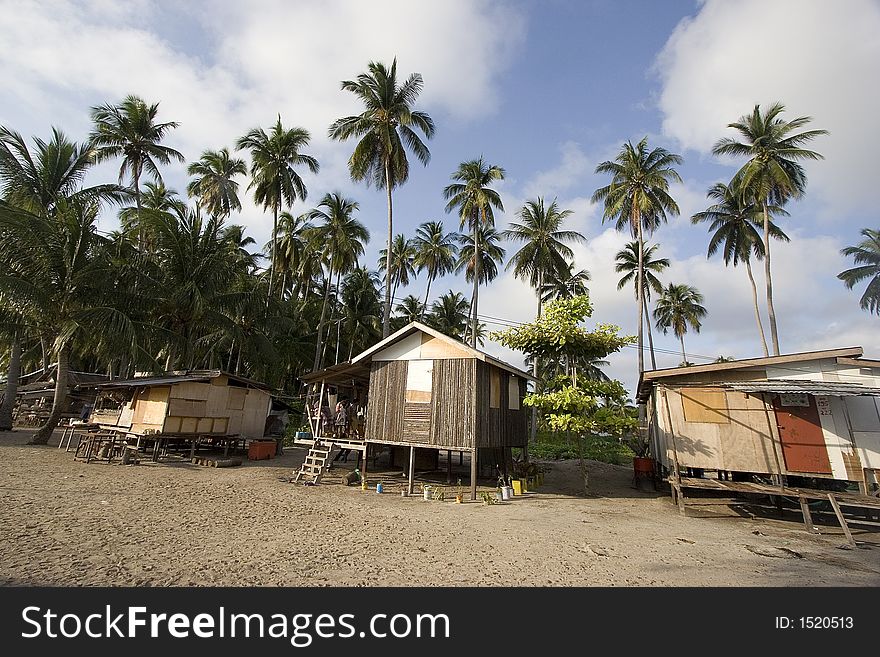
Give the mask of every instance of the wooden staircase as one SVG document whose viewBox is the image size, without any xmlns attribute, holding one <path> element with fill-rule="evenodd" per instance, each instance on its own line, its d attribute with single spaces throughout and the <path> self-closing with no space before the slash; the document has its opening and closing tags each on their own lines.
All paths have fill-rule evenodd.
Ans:
<svg viewBox="0 0 880 657">
<path fill-rule="evenodd" d="M 315 485 L 319 483 L 321 477 L 326 469 L 327 463 L 334 448 L 334 443 L 330 440 L 324 440 L 320 439 L 314 441 L 310 448 L 308 453 L 295 476 L 292 482 L 295 483 L 301 482 L 307 484 Z"/>
</svg>

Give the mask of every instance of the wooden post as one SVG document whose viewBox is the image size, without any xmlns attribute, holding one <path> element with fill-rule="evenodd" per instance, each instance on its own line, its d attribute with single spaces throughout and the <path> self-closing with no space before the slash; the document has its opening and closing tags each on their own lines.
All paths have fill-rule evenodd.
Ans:
<svg viewBox="0 0 880 657">
<path fill-rule="evenodd" d="M 191 440 L 190 460 L 192 461 L 192 460 L 195 456 L 197 441 L 197 436 L 194 436 Z"/>
<path fill-rule="evenodd" d="M 471 452 L 471 500 L 477 500 L 477 455 L 478 451 L 477 448 L 473 448 Z"/>
<path fill-rule="evenodd" d="M 832 492 L 828 494 L 828 498 L 847 539 L 848 544 L 853 547 L 855 547 L 856 543 L 844 518 L 838 503 Z"/>
<path fill-rule="evenodd" d="M 803 516 L 804 523 L 808 532 L 812 534 L 814 531 L 814 527 L 808 502 L 805 497 L 799 495 L 799 500 L 800 506 Z"/>
<path fill-rule="evenodd" d="M 781 490 L 785 490 L 786 478 L 783 472 L 776 445 L 776 442 L 773 436 L 773 424 L 770 419 L 769 406 L 773 404 L 768 398 L 771 396 L 762 393 L 761 397 L 764 407 L 765 415 L 767 420 L 770 443 L 772 448 L 777 469 L 777 483 Z M 781 445 L 781 436 L 779 444 Z"/>
<path fill-rule="evenodd" d="M 366 482 L 367 469 L 368 445 L 369 444 L 365 442 L 362 453 L 362 458 L 361 477 L 363 482 Z"/>
<path fill-rule="evenodd" d="M 410 450 L 409 459 L 408 482 L 408 493 L 410 496 L 413 495 L 414 485 L 414 475 L 415 453 L 415 447 L 411 445 Z"/>
<path fill-rule="evenodd" d="M 452 484 L 452 451 L 447 449 L 447 460 L 446 458 L 447 466 L 447 484 Z"/>
</svg>

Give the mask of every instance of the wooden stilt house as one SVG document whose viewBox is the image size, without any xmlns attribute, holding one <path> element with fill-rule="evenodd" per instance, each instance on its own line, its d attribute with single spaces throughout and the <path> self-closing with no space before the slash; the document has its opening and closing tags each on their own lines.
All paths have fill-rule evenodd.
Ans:
<svg viewBox="0 0 880 657">
<path fill-rule="evenodd" d="M 522 403 L 531 375 L 420 323 L 413 322 L 349 361 L 303 377 L 322 401 L 328 386 L 348 385 L 352 388 L 366 389 L 366 412 L 362 452 L 371 444 L 409 447 L 409 486 L 411 490 L 416 448 L 465 452 L 471 455 L 471 497 L 476 498 L 477 465 L 480 458 L 492 458 L 504 465 L 509 462 L 510 448 L 526 446 L 528 438 L 528 414 Z"/>
</svg>

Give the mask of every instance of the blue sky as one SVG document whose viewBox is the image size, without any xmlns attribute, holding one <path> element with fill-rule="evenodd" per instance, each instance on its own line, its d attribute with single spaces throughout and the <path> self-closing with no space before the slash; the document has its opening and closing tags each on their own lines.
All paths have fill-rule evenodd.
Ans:
<svg viewBox="0 0 880 657">
<path fill-rule="evenodd" d="M 630 291 L 617 291 L 612 257 L 628 238 L 601 223 L 601 209 L 588 202 L 593 190 L 607 182 L 593 173 L 596 163 L 614 156 L 623 141 L 648 136 L 650 143 L 683 155 L 682 183 L 671 190 L 683 212 L 653 237 L 673 264 L 664 280 L 695 285 L 704 293 L 709 314 L 700 334 L 685 338 L 695 363 L 720 354 L 742 357 L 761 355 L 745 273 L 705 258 L 706 233 L 687 219 L 706 205 L 705 191 L 713 182 L 729 180 L 737 164 L 712 158 L 711 144 L 731 132 L 724 127 L 757 103 L 786 102 L 789 118 L 812 114 L 815 126 L 832 132 L 813 145 L 828 158 L 808 166 L 810 182 L 806 198 L 790 206 L 792 217 L 782 222 L 793 242 L 774 248 L 774 279 L 783 351 L 857 345 L 878 356 L 877 319 L 859 310 L 856 292 L 847 291 L 835 277 L 846 265 L 839 248 L 857 242 L 859 229 L 878 226 L 870 158 L 880 145 L 873 123 L 880 112 L 880 92 L 874 82 L 880 55 L 880 3 L 874 0 L 831 3 L 813 0 L 527 2 L 293 2 L 168 2 L 99 0 L 87 3 L 0 1 L 0 24 L 5 44 L 0 53 L 1 123 L 24 134 L 46 136 L 54 124 L 79 141 L 89 132 L 88 107 L 135 93 L 160 104 L 160 118 L 182 123 L 168 141 L 193 161 L 204 149 L 228 146 L 252 126 L 268 126 L 279 112 L 285 124 L 309 128 L 322 172 L 306 178 L 310 198 L 293 212 L 313 206 L 325 191 L 340 190 L 361 202 L 360 218 L 374 234 L 365 260 L 372 268 L 384 243 L 384 194 L 350 182 L 345 165 L 352 146 L 329 141 L 325 131 L 334 118 L 359 111 L 355 100 L 339 90 L 339 81 L 359 74 L 370 60 L 398 58 L 401 73 L 421 72 L 426 85 L 419 106 L 433 116 L 438 127 L 428 168 L 414 166 L 409 183 L 395 193 L 395 228 L 410 236 L 421 221 L 443 219 L 451 229 L 457 220 L 443 212 L 442 190 L 458 163 L 481 155 L 506 169 L 508 178 L 499 186 L 507 212 L 496 219 L 502 230 L 525 200 L 541 195 L 573 210 L 570 227 L 582 231 L 590 241 L 576 250 L 576 267 L 591 270 L 595 320 L 619 324 L 626 333 L 635 333 L 636 308 Z M 534 296 L 527 286 L 506 273 L 481 294 L 480 314 L 522 322 L 534 317 Z M 269 236 L 271 219 L 248 202 L 237 221 L 262 244 Z M 611 357 L 610 373 L 631 387 L 635 380 L 635 349 L 629 348 Z M 465 290 L 463 278 L 453 276 L 432 285 L 432 291 Z M 183 166 L 174 166 L 165 175 L 169 187 L 185 190 Z M 658 347 L 674 352 L 679 348 L 675 336 L 656 336 Z M 487 349 L 517 364 L 519 356 L 488 343 Z M 662 352 L 658 366 L 675 366 L 681 356 Z M 425 280 L 397 293 L 423 295 Z M 113 178 L 116 168 L 103 165 L 93 177 Z M 803 38 L 779 40 L 778 35 L 795 33 Z"/>
</svg>

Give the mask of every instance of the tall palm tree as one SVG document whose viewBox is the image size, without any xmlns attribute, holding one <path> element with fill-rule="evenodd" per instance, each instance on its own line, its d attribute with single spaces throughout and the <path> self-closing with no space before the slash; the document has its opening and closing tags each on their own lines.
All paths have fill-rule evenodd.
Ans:
<svg viewBox="0 0 880 657">
<path fill-rule="evenodd" d="M 436 278 L 454 272 L 458 252 L 457 243 L 457 233 L 452 232 L 446 233 L 442 221 L 429 221 L 420 225 L 416 231 L 413 241 L 415 256 L 413 263 L 420 273 L 424 269 L 427 273 L 427 284 L 423 307 L 427 307 L 432 283 Z"/>
<path fill-rule="evenodd" d="M 393 218 L 392 189 L 406 182 L 409 175 L 409 164 L 406 149 L 410 150 L 424 166 L 430 161 L 430 153 L 418 133 L 429 139 L 435 134 L 434 122 L 428 114 L 413 108 L 424 86 L 421 74 L 413 73 L 402 84 L 398 83 L 395 57 L 390 68 L 379 62 L 370 62 L 366 73 L 359 74 L 356 79 L 341 82 L 341 89 L 352 93 L 363 103 L 365 110 L 360 114 L 337 119 L 329 128 L 329 137 L 339 140 L 354 138 L 359 140 L 349 160 L 349 169 L 352 181 L 364 181 L 386 191 L 388 212 L 386 254 L 385 304 L 383 314 L 383 337 L 387 337 L 390 330 L 391 292 L 390 276 L 392 272 L 390 260 L 393 235 Z"/>
<path fill-rule="evenodd" d="M 378 265 L 379 272 L 384 273 L 389 261 L 391 267 L 392 299 L 394 299 L 399 285 L 407 286 L 410 282 L 410 277 L 414 278 L 416 274 L 414 264 L 416 253 L 413 243 L 402 234 L 397 234 L 392 241 L 390 258 L 386 249 L 380 250 Z"/>
<path fill-rule="evenodd" d="M 247 167 L 243 159 L 231 157 L 228 148 L 223 148 L 218 151 L 205 150 L 199 160 L 190 164 L 187 169 L 187 173 L 195 178 L 187 185 L 187 191 L 190 196 L 198 199 L 199 205 L 211 215 L 223 218 L 229 217 L 233 211 L 241 211 L 241 205 L 238 195 L 239 183 L 233 179 L 237 176 L 247 175 Z"/>
<path fill-rule="evenodd" d="M 751 267 L 752 254 L 758 260 L 763 259 L 765 251 L 763 241 L 759 230 L 762 220 L 762 206 L 738 190 L 722 183 L 717 183 L 708 190 L 707 196 L 716 202 L 702 212 L 695 213 L 692 218 L 692 223 L 708 222 L 711 235 L 706 256 L 711 257 L 720 250 L 725 264 L 736 266 L 740 263 L 744 263 L 751 286 L 755 316 L 764 356 L 769 356 L 767 344 L 760 313 L 757 289 Z M 768 225 L 771 237 L 788 242 L 788 236 L 771 220 Z M 787 216 L 787 212 L 781 207 L 773 205 L 768 208 L 771 214 Z"/>
<path fill-rule="evenodd" d="M 180 152 L 161 143 L 172 129 L 178 127 L 178 122 L 156 122 L 159 103 L 150 105 L 138 96 L 129 95 L 118 105 L 106 104 L 92 108 L 90 113 L 94 126 L 91 136 L 97 162 L 118 158 L 122 158 L 119 174 L 120 185 L 128 173 L 131 179 L 138 213 L 141 209 L 140 179 L 145 172 L 159 182 L 163 181 L 158 165 L 169 165 L 173 159 L 182 163 L 185 159 Z"/>
<path fill-rule="evenodd" d="M 421 321 L 425 311 L 425 306 L 417 296 L 413 295 L 409 295 L 404 298 L 395 306 L 395 310 L 399 318 L 403 320 L 402 325 L 408 324 L 412 322 Z"/>
<path fill-rule="evenodd" d="M 497 278 L 499 272 L 498 265 L 502 263 L 506 252 L 504 248 L 500 246 L 500 234 L 493 228 L 482 226 L 476 230 L 476 235 L 468 234 L 461 234 L 458 239 L 460 244 L 459 255 L 456 272 L 465 271 L 465 282 L 476 283 L 478 274 L 480 284 L 488 284 Z M 473 296 L 470 305 L 469 329 L 465 334 L 470 337 L 473 347 L 475 348 L 474 338 L 480 336 L 479 324 L 476 307 Z M 475 243 L 479 245 L 478 250 L 474 248 Z"/>
<path fill-rule="evenodd" d="M 369 232 L 361 222 L 354 218 L 354 214 L 359 208 L 359 203 L 338 193 L 326 193 L 319 206 L 307 214 L 310 220 L 321 222 L 317 224 L 309 231 L 308 238 L 313 248 L 318 249 L 322 252 L 328 267 L 328 273 L 325 282 L 324 298 L 318 328 L 318 332 L 313 369 L 318 370 L 321 366 L 323 337 L 330 286 L 334 273 L 337 277 L 336 286 L 336 297 L 339 297 L 340 277 L 357 264 L 359 258 L 364 252 L 364 246 L 369 240 Z"/>
<path fill-rule="evenodd" d="M 559 210 L 556 199 L 547 207 L 542 196 L 532 200 L 527 200 L 517 215 L 521 223 L 513 222 L 501 235 L 509 240 L 524 243 L 520 250 L 512 256 L 505 269 L 513 269 L 515 277 L 527 280 L 535 290 L 537 298 L 537 307 L 536 318 L 540 318 L 542 305 L 542 288 L 545 280 L 566 270 L 568 266 L 568 260 L 574 258 L 573 250 L 564 242 L 574 242 L 585 243 L 586 239 L 577 231 L 561 230 L 562 222 L 572 214 L 571 210 Z M 530 438 L 534 442 L 537 432 L 537 408 L 532 406 Z M 533 375 L 537 378 L 538 359 L 533 362 Z"/>
<path fill-rule="evenodd" d="M 615 220 L 617 230 L 629 229 L 637 241 L 639 261 L 637 271 L 638 309 L 638 363 L 640 376 L 644 369 L 643 337 L 644 309 L 644 286 L 642 282 L 644 271 L 642 257 L 645 243 L 644 231 L 651 232 L 670 215 L 679 215 L 679 207 L 668 192 L 670 181 L 680 182 L 681 178 L 674 167 L 684 162 L 681 157 L 660 147 L 649 150 L 646 136 L 634 147 L 630 141 L 624 144 L 614 161 L 601 162 L 596 168 L 596 173 L 611 175 L 611 183 L 595 191 L 592 197 L 593 202 L 604 202 L 604 220 Z"/>
<path fill-rule="evenodd" d="M 671 283 L 663 289 L 654 310 L 654 316 L 657 328 L 661 329 L 665 335 L 671 327 L 675 336 L 680 339 L 682 351 L 682 361 L 687 364 L 684 338 L 689 326 L 698 334 L 701 327 L 701 320 L 708 314 L 703 304 L 703 296 L 695 287 L 684 284 L 677 285 Z"/>
<path fill-rule="evenodd" d="M 770 239 L 770 205 L 784 205 L 789 199 L 803 196 L 806 186 L 806 174 L 799 161 L 824 159 L 821 154 L 801 147 L 818 136 L 828 134 L 827 130 L 810 130 L 794 133 L 811 121 L 811 117 L 803 116 L 786 122 L 780 116 L 786 107 L 777 101 L 762 113 L 759 105 L 755 105 L 752 113 L 741 117 L 737 122 L 727 125 L 739 132 L 744 141 L 740 142 L 733 138 L 724 138 L 718 141 L 713 148 L 713 153 L 718 155 L 750 158 L 734 176 L 734 186 L 761 206 L 763 212 L 764 234 L 764 263 L 768 312 L 774 355 L 780 355 L 780 349 L 772 289 Z"/>
<path fill-rule="evenodd" d="M 473 252 L 483 253 L 484 249 L 480 242 L 481 229 L 491 229 L 494 234 L 494 208 L 503 212 L 503 204 L 497 191 L 489 187 L 492 183 L 504 179 L 504 169 L 499 166 L 486 163 L 482 156 L 475 160 L 462 162 L 451 176 L 453 182 L 444 189 L 444 197 L 447 201 L 446 211 L 458 210 L 462 230 L 467 225 L 471 231 L 471 255 L 475 269 L 472 275 L 474 289 L 471 303 L 472 321 L 471 337 L 472 347 L 476 348 L 477 337 L 479 285 L 484 279 L 481 269 L 482 257 L 473 258 Z"/>
<path fill-rule="evenodd" d="M 369 270 L 365 267 L 356 267 L 344 278 L 341 295 L 343 313 L 342 322 L 344 326 L 349 348 L 348 357 L 350 361 L 354 354 L 366 349 L 377 341 L 381 335 L 382 310 L 379 292 L 379 277 L 377 273 Z"/>
<path fill-rule="evenodd" d="M 469 314 L 470 307 L 467 301 L 461 293 L 450 290 L 445 294 L 440 296 L 432 306 L 431 311 L 427 318 L 428 324 L 437 330 L 455 339 L 463 341 L 468 328 Z"/>
<path fill-rule="evenodd" d="M 574 272 L 574 262 L 567 262 L 564 269 L 550 274 L 541 287 L 542 302 L 546 303 L 557 299 L 570 299 L 574 297 L 589 294 L 587 282 L 591 280 L 591 273 L 585 269 Z"/>
<path fill-rule="evenodd" d="M 279 216 L 279 226 L 278 243 L 275 250 L 276 257 L 278 261 L 277 266 L 282 274 L 282 284 L 281 293 L 282 299 L 287 290 L 289 276 L 295 281 L 293 298 L 298 297 L 301 275 L 307 259 L 308 241 L 308 234 L 313 226 L 308 220 L 308 213 L 294 217 L 291 213 L 284 211 Z"/>
<path fill-rule="evenodd" d="M 261 128 L 255 128 L 236 141 L 236 150 L 249 150 L 251 159 L 249 190 L 253 189 L 255 202 L 267 210 L 271 208 L 273 213 L 272 247 L 268 296 L 272 297 L 274 286 L 278 222 L 282 207 L 291 208 L 297 198 L 303 201 L 307 198 L 307 188 L 296 167 L 304 166 L 316 174 L 319 170 L 319 163 L 315 158 L 301 151 L 310 144 L 310 135 L 307 130 L 297 127 L 287 129 L 283 126 L 280 115 L 268 134 Z"/>
<path fill-rule="evenodd" d="M 865 238 L 858 245 L 845 247 L 840 254 L 852 257 L 856 267 L 844 271 L 838 274 L 838 278 L 843 281 L 848 289 L 852 289 L 855 285 L 868 279 L 868 283 L 863 294 L 860 299 L 860 307 L 870 313 L 880 315 L 880 229 L 863 229 L 860 234 Z"/>
<path fill-rule="evenodd" d="M 671 265 L 667 258 L 655 258 L 654 254 L 659 245 L 652 245 L 644 244 L 642 255 L 642 265 L 644 294 L 642 295 L 644 316 L 646 321 L 652 369 L 657 369 L 648 304 L 652 290 L 659 294 L 662 290 L 662 284 L 656 276 Z M 617 290 L 621 289 L 632 282 L 635 296 L 638 300 L 638 289 L 635 285 L 638 278 L 639 265 L 638 242 L 630 242 L 616 254 L 615 272 L 626 274 L 618 281 Z"/>
</svg>

